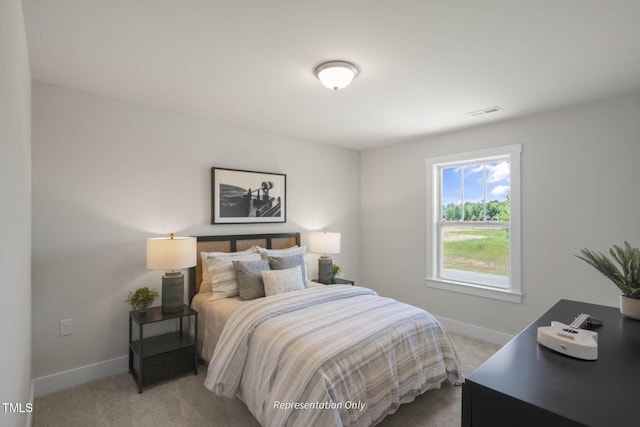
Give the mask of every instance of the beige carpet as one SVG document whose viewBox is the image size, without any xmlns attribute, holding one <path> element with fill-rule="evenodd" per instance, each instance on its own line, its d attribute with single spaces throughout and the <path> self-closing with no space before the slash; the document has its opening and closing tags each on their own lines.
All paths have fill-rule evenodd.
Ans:
<svg viewBox="0 0 640 427">
<path fill-rule="evenodd" d="M 33 426 L 41 427 L 48 426 L 109 426 L 118 427 L 133 426 L 137 427 L 186 426 L 255 426 L 259 425 L 241 401 L 218 397 L 203 387 L 207 366 L 200 365 L 198 376 L 188 375 L 146 388 L 141 395 L 137 393 L 137 388 L 131 376 L 127 372 L 34 399 Z M 430 426 L 461 426 L 461 386 L 443 385 L 441 389 L 428 391 L 410 403 L 401 406 L 396 413 L 387 416 L 379 426 Z M 451 333 L 466 376 L 495 352 L 499 346 Z"/>
</svg>

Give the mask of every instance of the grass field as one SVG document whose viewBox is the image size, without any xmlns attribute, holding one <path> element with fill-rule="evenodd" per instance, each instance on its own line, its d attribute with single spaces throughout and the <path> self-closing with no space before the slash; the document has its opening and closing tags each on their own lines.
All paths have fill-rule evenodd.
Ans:
<svg viewBox="0 0 640 427">
<path fill-rule="evenodd" d="M 458 228 L 447 228 L 444 233 L 443 246 L 444 257 L 443 262 L 444 268 L 505 276 L 509 276 L 509 241 L 506 229 L 480 229 Z"/>
</svg>

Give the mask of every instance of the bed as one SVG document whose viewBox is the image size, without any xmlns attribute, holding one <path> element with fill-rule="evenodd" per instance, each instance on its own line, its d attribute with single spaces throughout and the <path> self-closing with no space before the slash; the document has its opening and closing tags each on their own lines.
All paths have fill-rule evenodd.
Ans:
<svg viewBox="0 0 640 427">
<path fill-rule="evenodd" d="M 243 301 L 236 295 L 211 300 L 213 295 L 199 288 L 203 281 L 203 264 L 208 264 L 204 255 L 198 257 L 198 265 L 190 271 L 189 284 L 193 308 L 199 311 L 199 356 L 209 363 L 205 387 L 220 396 L 240 398 L 263 426 L 308 426 L 375 425 L 399 407 L 429 389 L 438 388 L 445 380 L 456 385 L 464 380 L 451 340 L 435 318 L 425 311 L 389 298 L 380 297 L 373 291 L 364 287 L 344 285 L 324 285 L 308 282 L 304 288 Z M 299 233 L 268 234 L 231 236 L 206 236 L 198 238 L 198 253 L 237 253 L 233 257 L 242 257 L 257 247 L 262 248 L 261 258 L 271 260 L 288 251 L 301 250 Z M 283 269 L 283 274 L 300 274 L 300 267 Z"/>
</svg>

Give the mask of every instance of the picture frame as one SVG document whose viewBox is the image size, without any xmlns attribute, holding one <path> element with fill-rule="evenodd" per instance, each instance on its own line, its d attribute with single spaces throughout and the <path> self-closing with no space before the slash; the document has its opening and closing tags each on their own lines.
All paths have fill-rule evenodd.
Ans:
<svg viewBox="0 0 640 427">
<path fill-rule="evenodd" d="M 286 174 L 213 167 L 211 171 L 212 195 L 212 224 L 241 224 L 264 223 L 286 223 Z"/>
</svg>

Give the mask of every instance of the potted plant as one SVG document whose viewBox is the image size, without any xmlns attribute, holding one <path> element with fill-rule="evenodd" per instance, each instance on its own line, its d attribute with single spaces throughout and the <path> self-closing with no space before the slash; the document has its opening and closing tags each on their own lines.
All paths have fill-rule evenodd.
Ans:
<svg viewBox="0 0 640 427">
<path fill-rule="evenodd" d="M 138 310 L 143 313 L 147 310 L 145 309 L 150 306 L 153 302 L 159 296 L 158 292 L 154 289 L 150 289 L 147 287 L 141 287 L 135 291 L 130 291 L 128 297 L 126 301 L 131 305 L 134 310 Z"/>
<path fill-rule="evenodd" d="M 620 310 L 623 315 L 630 318 L 640 320 L 640 249 L 632 247 L 626 240 L 623 247 L 615 245 L 609 250 L 612 260 L 605 255 L 599 252 L 593 252 L 585 248 L 581 250 L 581 255 L 576 255 L 578 258 L 583 260 L 595 268 L 612 281 L 622 292 L 620 299 Z M 619 268 L 614 261 L 620 266 Z"/>
<path fill-rule="evenodd" d="M 336 264 L 332 264 L 332 277 L 334 278 L 338 276 L 341 272 L 341 267 Z"/>
</svg>

